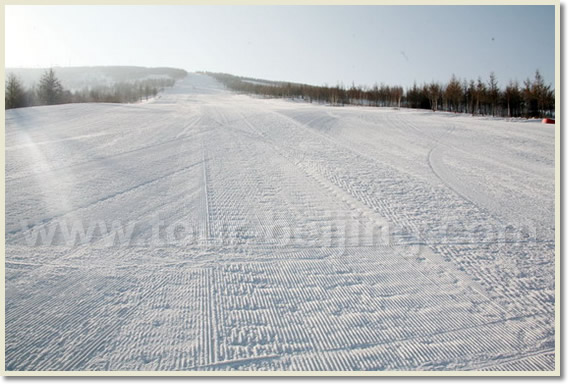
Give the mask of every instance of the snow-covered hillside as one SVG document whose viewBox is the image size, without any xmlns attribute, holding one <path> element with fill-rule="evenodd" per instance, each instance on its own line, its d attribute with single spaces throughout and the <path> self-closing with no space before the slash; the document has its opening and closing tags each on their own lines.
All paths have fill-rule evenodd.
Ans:
<svg viewBox="0 0 568 384">
<path fill-rule="evenodd" d="M 6 370 L 554 370 L 554 126 L 530 122 L 512 122 L 441 113 L 357 107 L 334 107 L 255 98 L 231 93 L 207 76 L 192 74 L 152 102 L 137 105 L 81 104 L 14 109 L 6 112 Z"/>
</svg>

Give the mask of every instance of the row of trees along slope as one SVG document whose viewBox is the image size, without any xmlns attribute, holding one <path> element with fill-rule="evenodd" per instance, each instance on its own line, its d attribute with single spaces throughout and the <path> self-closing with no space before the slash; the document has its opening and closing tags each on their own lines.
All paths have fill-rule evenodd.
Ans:
<svg viewBox="0 0 568 384">
<path fill-rule="evenodd" d="M 6 82 L 5 95 L 5 108 L 9 109 L 33 106 L 72 103 L 104 102 L 113 103 L 132 103 L 155 96 L 166 87 L 172 87 L 178 79 L 186 76 L 187 72 L 180 70 L 175 70 L 174 77 L 147 78 L 128 82 L 121 82 L 110 85 L 103 85 L 92 87 L 86 87 L 80 90 L 72 91 L 65 89 L 56 75 L 54 69 L 48 69 L 42 75 L 37 86 L 33 85 L 27 88 L 23 85 L 21 80 L 13 73 L 8 74 Z"/>
<path fill-rule="evenodd" d="M 286 82 L 278 82 L 242 77 L 221 73 L 205 73 L 215 78 L 228 88 L 240 92 L 278 98 L 297 98 L 310 102 L 325 103 L 333 105 L 359 105 L 402 108 L 402 107 L 461 113 L 469 113 L 473 115 L 487 115 L 505 117 L 535 117 L 554 116 L 555 101 L 553 88 L 546 83 L 537 69 L 533 79 L 527 78 L 522 85 L 515 81 L 510 81 L 504 88 L 500 87 L 495 74 L 491 73 L 487 81 L 458 79 L 454 74 L 447 83 L 433 82 L 419 86 L 415 84 L 406 90 L 402 87 L 382 84 L 370 87 L 353 85 L 347 88 L 342 85 L 333 86 L 318 86 Z"/>
</svg>

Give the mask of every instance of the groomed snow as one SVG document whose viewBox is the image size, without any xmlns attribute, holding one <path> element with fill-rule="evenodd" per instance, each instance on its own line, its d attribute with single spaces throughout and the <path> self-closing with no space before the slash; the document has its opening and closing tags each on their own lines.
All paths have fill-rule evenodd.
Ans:
<svg viewBox="0 0 568 384">
<path fill-rule="evenodd" d="M 444 113 L 359 107 L 334 107 L 256 98 L 231 93 L 207 76 L 192 74 L 153 101 L 137 105 L 77 104 L 8 110 L 6 114 L 6 370 L 554 370 L 554 126 L 531 122 L 513 122 Z"/>
</svg>

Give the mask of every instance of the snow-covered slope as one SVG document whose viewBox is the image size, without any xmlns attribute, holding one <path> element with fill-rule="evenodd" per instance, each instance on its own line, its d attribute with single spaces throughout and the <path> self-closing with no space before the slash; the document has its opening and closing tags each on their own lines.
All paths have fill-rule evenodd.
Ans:
<svg viewBox="0 0 568 384">
<path fill-rule="evenodd" d="M 6 368 L 10 370 L 340 370 L 554 370 L 554 127 L 530 122 L 511 122 L 440 113 L 355 107 L 333 107 L 261 99 L 230 93 L 206 76 L 192 74 L 152 102 L 135 105 L 84 104 L 38 107 L 6 111 Z"/>
</svg>

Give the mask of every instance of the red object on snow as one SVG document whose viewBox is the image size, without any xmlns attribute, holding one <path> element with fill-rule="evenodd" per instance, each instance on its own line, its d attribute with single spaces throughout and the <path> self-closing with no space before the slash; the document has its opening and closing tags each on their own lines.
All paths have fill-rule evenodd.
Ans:
<svg viewBox="0 0 568 384">
<path fill-rule="evenodd" d="M 554 119 L 544 118 L 542 121 L 543 124 L 555 124 L 555 120 Z"/>
</svg>

